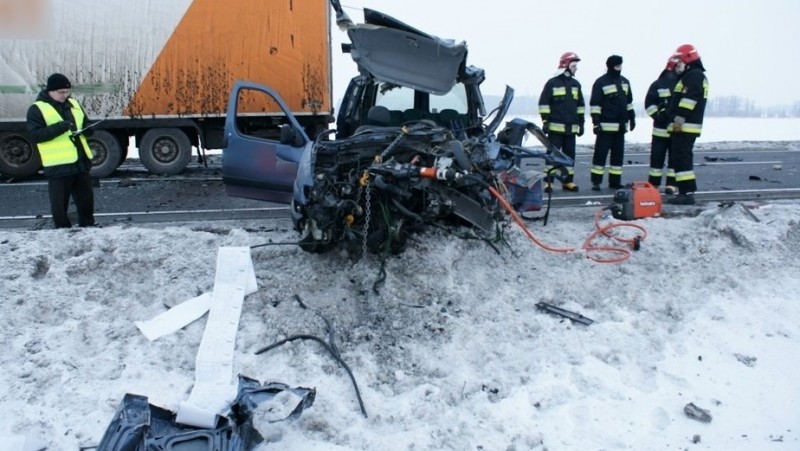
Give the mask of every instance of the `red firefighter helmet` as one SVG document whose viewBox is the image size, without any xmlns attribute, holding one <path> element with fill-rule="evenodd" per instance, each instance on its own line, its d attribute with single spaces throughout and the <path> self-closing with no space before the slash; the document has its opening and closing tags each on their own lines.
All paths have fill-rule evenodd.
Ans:
<svg viewBox="0 0 800 451">
<path fill-rule="evenodd" d="M 572 52 L 567 52 L 563 54 L 560 57 L 558 69 L 563 69 L 568 68 L 569 64 L 574 61 L 580 61 L 580 59 L 576 53 Z"/>
<path fill-rule="evenodd" d="M 697 60 L 701 58 L 695 46 L 689 44 L 685 44 L 678 47 L 673 55 L 673 57 L 683 61 L 686 65 Z"/>
</svg>

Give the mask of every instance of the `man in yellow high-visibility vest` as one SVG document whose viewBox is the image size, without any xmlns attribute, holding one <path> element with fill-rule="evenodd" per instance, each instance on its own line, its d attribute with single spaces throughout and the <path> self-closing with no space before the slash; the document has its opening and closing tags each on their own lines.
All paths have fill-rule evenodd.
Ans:
<svg viewBox="0 0 800 451">
<path fill-rule="evenodd" d="M 67 213 L 70 196 L 76 205 L 79 227 L 95 227 L 94 212 L 94 198 L 90 174 L 92 153 L 85 136 L 88 131 L 83 130 L 87 122 L 86 114 L 78 101 L 70 97 L 72 85 L 67 77 L 62 74 L 54 73 L 47 80 L 47 84 L 27 111 L 27 133 L 30 140 L 36 144 L 41 158 L 44 174 L 48 181 L 48 189 L 52 216 L 56 228 L 68 228 L 72 225 Z"/>
</svg>

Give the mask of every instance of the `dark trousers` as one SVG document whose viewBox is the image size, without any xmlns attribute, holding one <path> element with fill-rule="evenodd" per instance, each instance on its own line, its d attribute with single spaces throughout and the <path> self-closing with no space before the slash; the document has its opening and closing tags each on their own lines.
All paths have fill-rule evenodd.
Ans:
<svg viewBox="0 0 800 451">
<path fill-rule="evenodd" d="M 670 152 L 671 138 L 665 137 L 653 136 L 651 143 L 650 168 L 649 183 L 656 187 L 660 186 L 662 175 L 654 175 L 663 171 L 664 164 L 666 159 L 668 169 L 666 179 L 666 186 L 676 186 L 674 171 L 674 166 L 672 152 Z"/>
<path fill-rule="evenodd" d="M 87 171 L 74 175 L 48 179 L 48 188 L 51 211 L 56 228 L 67 228 L 72 226 L 67 213 L 71 196 L 77 208 L 79 226 L 85 227 L 94 225 L 94 201 L 91 176 Z"/>
<path fill-rule="evenodd" d="M 609 186 L 614 186 L 621 185 L 621 176 L 624 157 L 624 139 L 625 133 L 611 133 L 599 132 L 596 137 L 594 152 L 592 161 L 593 167 L 591 173 L 591 183 L 594 185 L 601 185 L 603 177 L 603 171 L 602 169 L 605 165 L 610 150 L 609 173 Z"/>
<path fill-rule="evenodd" d="M 573 160 L 573 165 L 567 168 L 568 173 L 562 181 L 562 184 L 571 183 L 574 179 L 574 164 L 576 149 L 576 136 L 572 134 L 568 135 L 559 133 L 548 133 L 548 139 L 555 147 L 559 149 Z M 547 180 L 552 183 L 551 176 Z"/>
<path fill-rule="evenodd" d="M 673 133 L 671 140 L 671 147 L 672 159 L 674 166 L 679 193 L 683 194 L 696 192 L 697 188 L 696 179 L 693 168 L 693 148 L 697 136 L 693 134 L 683 133 Z"/>
</svg>

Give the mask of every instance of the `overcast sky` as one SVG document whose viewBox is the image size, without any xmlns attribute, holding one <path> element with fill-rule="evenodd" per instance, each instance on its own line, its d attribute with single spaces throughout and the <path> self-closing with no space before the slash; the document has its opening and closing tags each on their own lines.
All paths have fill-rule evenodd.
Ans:
<svg viewBox="0 0 800 451">
<path fill-rule="evenodd" d="M 469 51 L 469 63 L 486 69 L 485 94 L 501 94 L 506 84 L 515 88 L 517 95 L 539 95 L 546 80 L 554 74 L 561 53 L 574 50 L 582 59 L 577 75 L 587 97 L 595 79 L 605 72 L 605 59 L 613 53 L 624 57 L 623 74 L 631 80 L 635 103 L 643 102 L 647 87 L 658 76 L 670 54 L 681 44 L 692 43 L 698 48 L 706 68 L 712 97 L 735 95 L 754 100 L 759 107 L 800 102 L 800 65 L 796 46 L 800 41 L 800 0 L 674 0 L 670 2 L 651 0 L 624 0 L 601 2 L 590 0 L 520 2 L 516 0 L 342 0 L 343 7 L 354 21 L 363 22 L 362 7 L 366 6 L 388 14 L 417 28 L 443 38 L 467 41 Z M 348 80 L 355 72 L 354 62 L 339 52 L 339 43 L 347 37 L 335 27 L 331 32 L 334 44 L 335 103 L 340 99 Z"/>
</svg>

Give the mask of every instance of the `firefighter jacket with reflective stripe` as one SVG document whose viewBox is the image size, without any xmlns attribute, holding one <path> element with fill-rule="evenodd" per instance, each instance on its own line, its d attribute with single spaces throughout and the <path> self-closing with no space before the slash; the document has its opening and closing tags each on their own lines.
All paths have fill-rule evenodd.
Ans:
<svg viewBox="0 0 800 451">
<path fill-rule="evenodd" d="M 709 85 L 702 63 L 698 60 L 688 65 L 685 71 L 679 79 L 674 88 L 667 111 L 667 115 L 671 123 L 675 122 L 676 118 L 682 118 L 684 122 L 682 126 L 682 132 L 699 136 L 702 131 L 702 126 L 708 95 Z"/>
<path fill-rule="evenodd" d="M 608 72 L 597 79 L 593 85 L 590 100 L 590 109 L 593 125 L 600 125 L 602 132 L 626 132 L 626 123 L 635 117 L 632 94 L 629 80 L 618 72 L 610 69 Z"/>
<path fill-rule="evenodd" d="M 669 137 L 669 133 L 668 128 L 670 121 L 666 113 L 672 91 L 678 79 L 678 74 L 671 70 L 663 70 L 658 79 L 653 82 L 648 89 L 645 99 L 644 105 L 647 113 L 653 120 L 653 131 L 651 135 L 665 138 Z"/>
<path fill-rule="evenodd" d="M 554 133 L 569 134 L 577 134 L 585 121 L 585 102 L 580 83 L 565 71 L 547 81 L 539 98 L 539 112 L 543 122 L 548 123 L 549 131 Z"/>
</svg>

